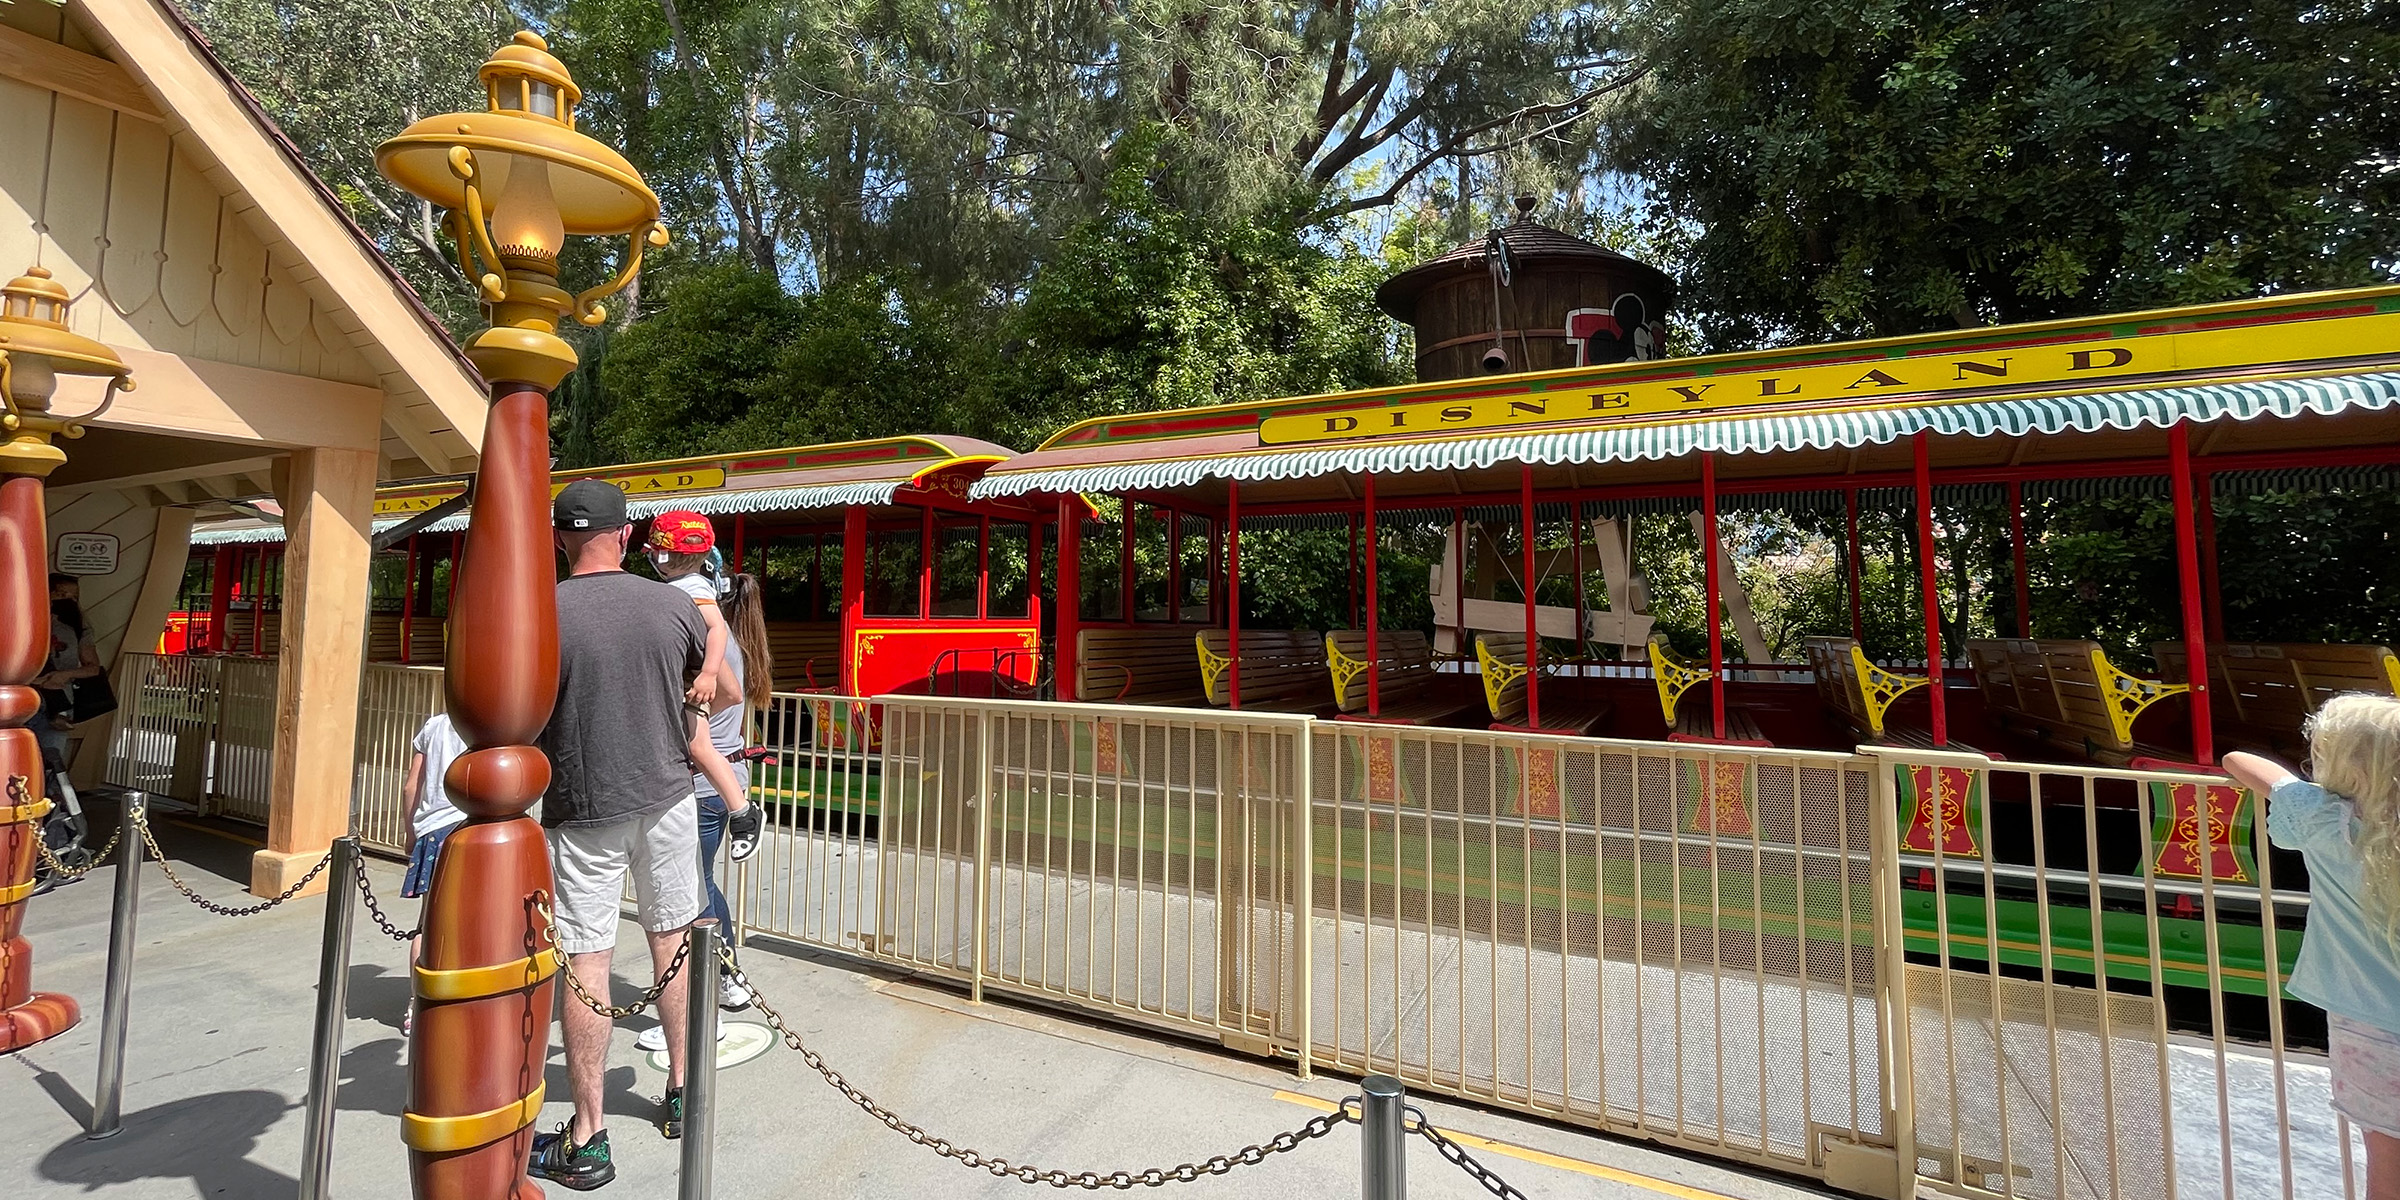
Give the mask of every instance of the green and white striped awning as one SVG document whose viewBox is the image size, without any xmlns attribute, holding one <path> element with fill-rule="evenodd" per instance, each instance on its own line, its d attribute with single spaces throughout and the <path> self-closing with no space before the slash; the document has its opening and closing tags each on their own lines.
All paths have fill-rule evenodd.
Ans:
<svg viewBox="0 0 2400 1200">
<path fill-rule="evenodd" d="M 1103 493 L 1188 487 L 1210 479 L 1252 481 L 1303 479 L 1334 474 L 1438 472 L 1481 469 L 1522 462 L 1540 465 L 1591 464 L 1668 459 L 1697 453 L 1758 454 L 1890 444 L 1923 431 L 1939 436 L 2012 437 L 2169 426 L 2181 420 L 2203 421 L 2383 410 L 2400 403 L 2400 373 L 2383 372 L 1931 405 L 1913 408 L 1789 414 L 1403 443 L 1377 443 L 1022 471 L 994 470 L 972 485 L 971 497 L 992 498 L 1039 493 Z"/>
<path fill-rule="evenodd" d="M 888 505 L 905 481 L 886 480 L 815 486 L 688 494 L 628 502 L 628 514 L 639 521 L 669 511 L 688 511 L 710 516 L 788 513 L 861 506 L 874 507 Z M 214 530 L 196 529 L 190 538 L 193 546 L 279 543 L 285 540 L 285 531 L 279 524 Z M 469 513 L 461 511 L 429 524 L 419 532 L 439 534 L 462 532 L 468 527 Z M 404 523 L 405 519 L 376 521 L 373 532 L 380 533 Z"/>
</svg>

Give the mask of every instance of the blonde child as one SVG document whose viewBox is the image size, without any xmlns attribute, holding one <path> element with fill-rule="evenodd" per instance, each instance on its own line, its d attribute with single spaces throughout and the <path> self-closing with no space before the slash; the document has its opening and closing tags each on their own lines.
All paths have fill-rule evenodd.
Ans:
<svg viewBox="0 0 2400 1200">
<path fill-rule="evenodd" d="M 436 712 L 426 720 L 412 741 L 403 792 L 411 801 L 411 858 L 401 888 L 402 897 L 417 898 L 427 893 L 442 844 L 465 820 L 465 813 L 454 806 L 447 796 L 444 778 L 451 763 L 467 750 L 446 712 Z M 402 1030 L 407 1033 L 413 1021 L 413 1000 L 403 1017 Z M 418 958 L 419 938 L 411 936 L 410 961 L 413 967 Z"/>
<path fill-rule="evenodd" d="M 2309 757 L 2313 782 L 2262 756 L 2239 752 L 2225 756 L 2224 767 L 2236 780 L 2265 798 L 2272 843 L 2303 853 L 2311 881 L 2311 906 L 2305 942 L 2288 987 L 2293 995 L 2326 1010 L 2334 1107 L 2364 1132 L 2367 1149 L 2367 1200 L 2400 1200 L 2400 699 L 2351 693 L 2330 699 L 2309 723 Z"/>
</svg>

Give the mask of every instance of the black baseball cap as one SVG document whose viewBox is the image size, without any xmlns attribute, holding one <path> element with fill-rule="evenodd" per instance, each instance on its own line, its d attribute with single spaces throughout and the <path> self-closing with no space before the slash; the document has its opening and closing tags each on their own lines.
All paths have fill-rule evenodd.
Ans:
<svg viewBox="0 0 2400 1200">
<path fill-rule="evenodd" d="M 586 479 L 569 483 L 555 498 L 553 506 L 554 528 L 563 531 L 612 531 L 629 524 L 625 495 L 619 488 L 605 481 Z"/>
</svg>

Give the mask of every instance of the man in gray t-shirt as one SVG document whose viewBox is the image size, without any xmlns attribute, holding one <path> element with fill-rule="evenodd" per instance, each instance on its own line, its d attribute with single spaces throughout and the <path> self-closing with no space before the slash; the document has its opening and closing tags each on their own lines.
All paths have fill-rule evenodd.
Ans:
<svg viewBox="0 0 2400 1200">
<path fill-rule="evenodd" d="M 559 946 L 588 993 L 607 996 L 623 886 L 629 873 L 658 980 L 701 909 L 697 818 L 689 747 L 700 726 L 685 707 L 685 689 L 704 663 L 706 627 L 683 591 L 623 571 L 630 533 L 623 492 L 602 481 L 577 481 L 554 500 L 554 526 L 570 572 L 557 586 L 561 684 L 553 715 L 538 741 L 553 766 L 541 813 L 550 844 Z M 559 1132 L 536 1135 L 529 1173 L 585 1191 L 614 1179 L 601 1100 L 612 1021 L 570 997 L 562 1019 L 574 1120 Z M 669 1058 L 665 1132 L 680 1137 L 686 988 L 667 987 L 657 1001 Z"/>
</svg>

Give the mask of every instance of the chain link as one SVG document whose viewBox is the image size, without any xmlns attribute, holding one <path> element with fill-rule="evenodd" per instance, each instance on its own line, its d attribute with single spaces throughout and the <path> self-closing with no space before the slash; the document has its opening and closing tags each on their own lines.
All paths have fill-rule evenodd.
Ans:
<svg viewBox="0 0 2400 1200">
<path fill-rule="evenodd" d="M 418 936 L 418 929 L 402 930 L 383 912 L 373 891 L 366 872 L 362 870 L 355 875 L 357 889 L 372 920 L 388 938 L 398 941 L 408 941 Z"/>
<path fill-rule="evenodd" d="M 118 846 L 122 831 L 121 827 L 112 832 L 110 837 L 100 850 L 87 856 L 80 867 L 70 866 L 59 858 L 47 844 L 47 840 L 37 836 L 36 843 L 39 855 L 55 877 L 64 880 L 80 879 L 102 866 Z"/>
<path fill-rule="evenodd" d="M 1465 1172 L 1489 1192 L 1502 1200 L 1527 1200 L 1524 1194 L 1476 1159 L 1432 1124 L 1425 1114 L 1414 1105 L 1407 1105 L 1403 1111 L 1415 1121 L 1415 1129 L 1435 1147 L 1442 1157 Z"/>
<path fill-rule="evenodd" d="M 1298 1127 L 1233 1152 L 1167 1168 L 1152 1167 L 1138 1171 L 1072 1172 L 1023 1164 L 955 1144 L 901 1118 L 848 1081 L 811 1048 L 745 976 L 728 947 L 720 952 L 725 972 L 748 993 L 771 1029 L 832 1087 L 873 1118 L 909 1140 L 963 1166 L 1029 1184 L 1096 1191 L 1154 1187 L 1228 1174 L 1238 1166 L 1258 1165 L 1274 1154 L 1289 1152 L 1359 1117 L 1358 1097 L 1347 1098 L 1337 1110 L 1317 1116 Z"/>
<path fill-rule="evenodd" d="M 239 908 L 216 903 L 194 891 L 175 871 L 154 838 L 148 822 L 146 809 L 137 809 L 135 819 L 137 831 L 150 856 L 157 861 L 170 884 L 188 900 L 197 906 L 217 915 L 233 917 L 256 915 L 277 907 L 296 896 L 328 868 L 334 856 L 330 849 L 309 871 L 278 895 L 254 905 Z"/>
<path fill-rule="evenodd" d="M 610 1005 L 593 996 L 574 972 L 570 962 L 562 962 L 559 974 L 565 978 L 573 994 L 590 1009 L 615 1021 L 642 1013 L 659 999 L 676 978 L 689 956 L 691 940 L 688 930 L 663 974 L 630 1005 Z M 545 897 L 537 892 L 533 904 L 553 947 L 558 945 L 559 939 L 553 913 Z"/>
</svg>

